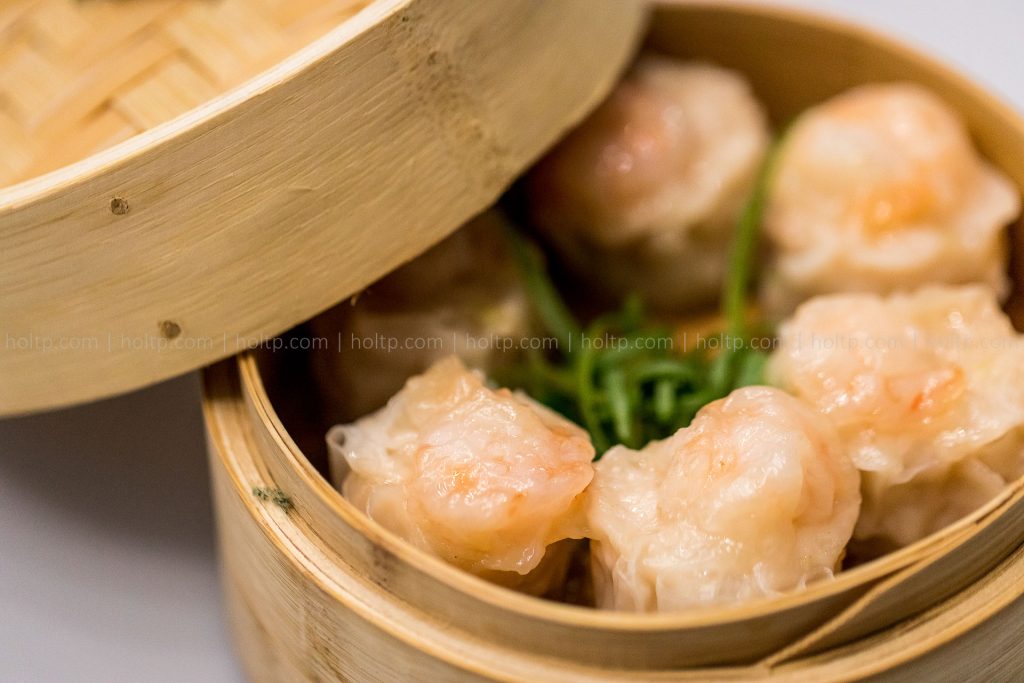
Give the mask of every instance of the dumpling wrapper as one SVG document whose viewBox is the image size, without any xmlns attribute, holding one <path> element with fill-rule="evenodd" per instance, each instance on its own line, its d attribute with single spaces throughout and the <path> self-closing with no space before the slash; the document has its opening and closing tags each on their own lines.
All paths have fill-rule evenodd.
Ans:
<svg viewBox="0 0 1024 683">
<path fill-rule="evenodd" d="M 986 283 L 1001 296 L 1008 292 L 1006 226 L 1021 212 L 1018 190 L 1006 176 L 978 155 L 963 123 L 947 105 L 929 91 L 908 82 L 859 86 L 803 113 L 788 131 L 775 166 L 763 225 L 773 255 L 766 270 L 762 297 L 766 310 L 778 317 L 789 313 L 802 301 L 816 294 L 863 291 L 881 293 L 909 290 L 930 283 Z"/>
<path fill-rule="evenodd" d="M 738 602 L 791 590 L 834 574 L 857 519 L 860 501 L 858 472 L 843 450 L 832 425 L 801 402 L 779 390 L 767 387 L 746 387 L 704 407 L 689 426 L 638 451 L 619 446 L 609 450 L 595 466 L 596 474 L 586 498 L 596 596 L 599 607 L 641 612 L 668 611 Z"/>
<path fill-rule="evenodd" d="M 496 211 L 485 212 L 421 255 L 367 288 L 352 302 L 344 302 L 311 321 L 311 333 L 328 340 L 327 348 L 313 353 L 313 366 L 321 391 L 334 419 L 351 421 L 383 406 L 409 377 L 423 372 L 438 360 L 455 353 L 469 366 L 489 374 L 517 359 L 521 340 L 531 334 L 533 327 L 532 311 L 510 250 L 502 218 Z"/>
<path fill-rule="evenodd" d="M 454 356 L 436 362 L 426 373 L 412 378 L 382 409 L 351 424 L 333 427 L 327 435 L 333 481 L 352 504 L 410 543 L 480 577 L 530 593 L 542 594 L 560 586 L 570 547 L 559 540 L 584 537 L 580 495 L 592 479 L 594 450 L 585 431 L 524 395 L 487 386 L 481 373 L 469 370 Z"/>
<path fill-rule="evenodd" d="M 863 474 L 863 511 L 854 536 L 883 550 L 904 546 L 939 529 L 982 506 L 1024 473 L 1024 338 L 1017 334 L 989 288 L 979 285 L 957 287 L 936 285 L 911 293 L 885 297 L 869 294 L 819 296 L 802 305 L 779 329 L 779 344 L 766 369 L 770 381 L 802 398 L 834 423 L 851 457 Z"/>
<path fill-rule="evenodd" d="M 724 277 L 728 249 L 741 208 L 753 185 L 769 142 L 768 120 L 746 81 L 738 73 L 709 64 L 684 61 L 651 53 L 642 55 L 606 101 L 539 163 L 526 180 L 532 221 L 564 262 L 581 280 L 616 303 L 631 292 L 639 292 L 652 307 L 674 311 L 695 308 L 716 300 Z"/>
</svg>

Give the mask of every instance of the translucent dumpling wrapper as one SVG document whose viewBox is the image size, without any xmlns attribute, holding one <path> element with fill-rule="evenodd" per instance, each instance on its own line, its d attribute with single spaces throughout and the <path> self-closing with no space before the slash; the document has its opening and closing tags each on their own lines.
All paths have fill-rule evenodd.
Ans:
<svg viewBox="0 0 1024 683">
<path fill-rule="evenodd" d="M 350 302 L 344 302 L 311 321 L 311 333 L 329 342 L 313 355 L 314 370 L 334 420 L 352 420 L 382 406 L 410 377 L 426 370 L 433 362 L 455 353 L 469 366 L 490 373 L 515 361 L 523 338 L 532 333 L 532 315 L 510 247 L 501 215 L 491 210 L 473 220 L 434 247 L 377 282 Z"/>
<path fill-rule="evenodd" d="M 352 504 L 409 542 L 465 570 L 492 581 L 535 594 L 549 593 L 561 584 L 571 546 L 560 541 L 585 535 L 580 496 L 592 479 L 594 450 L 585 431 L 524 395 L 487 386 L 481 373 L 467 369 L 456 357 L 442 359 L 423 374 L 412 378 L 382 409 L 351 424 L 333 427 L 327 435 L 333 481 Z"/>
<path fill-rule="evenodd" d="M 632 292 L 639 292 L 650 305 L 667 310 L 681 310 L 713 301 L 721 288 L 729 244 L 742 205 L 751 190 L 770 139 L 766 117 L 742 75 L 719 67 L 646 53 L 639 60 L 602 105 L 538 164 L 526 181 L 533 223 L 571 271 L 615 302 Z"/>
<path fill-rule="evenodd" d="M 843 450 L 832 425 L 803 403 L 775 388 L 748 386 L 704 407 L 689 426 L 638 451 L 619 446 L 609 450 L 595 466 L 595 477 L 588 494 L 587 511 L 591 534 L 596 600 L 600 607 L 634 611 L 667 611 L 748 600 L 789 590 L 834 575 L 857 519 L 860 500 L 858 472 Z"/>
<path fill-rule="evenodd" d="M 805 400 L 834 423 L 855 464 L 863 471 L 863 511 L 854 536 L 882 551 L 909 544 L 978 509 L 1024 472 L 1024 342 L 1000 309 L 994 293 L 983 285 L 931 286 L 914 293 L 883 297 L 871 294 L 829 295 L 808 300 L 779 330 L 779 345 L 768 365 L 768 379 Z"/>
<path fill-rule="evenodd" d="M 951 284 L 986 283 L 1002 296 L 1008 291 L 1006 272 L 1008 249 L 1005 228 L 1020 211 L 1019 193 L 1006 176 L 979 156 L 961 119 L 934 94 L 916 85 L 899 83 L 860 86 L 803 113 L 786 135 L 774 171 L 763 225 L 774 253 L 764 281 L 764 307 L 781 317 L 815 294 L 862 291 L 888 294 L 936 282 Z"/>
</svg>

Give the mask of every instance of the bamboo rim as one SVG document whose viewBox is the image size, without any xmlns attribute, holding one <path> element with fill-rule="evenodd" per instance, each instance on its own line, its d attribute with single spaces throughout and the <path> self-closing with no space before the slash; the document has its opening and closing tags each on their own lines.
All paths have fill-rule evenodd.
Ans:
<svg viewBox="0 0 1024 683">
<path fill-rule="evenodd" d="M 227 453 L 222 428 L 233 428 L 229 414 L 242 411 L 238 401 L 219 406 L 216 401 L 204 401 L 204 417 L 210 434 L 212 454 L 230 478 L 234 494 L 243 502 L 245 509 L 282 556 L 330 598 L 385 633 L 452 666 L 498 681 L 617 681 L 632 680 L 657 681 L 734 681 L 767 678 L 782 681 L 832 680 L 857 680 L 886 672 L 952 643 L 1024 597 L 1024 546 L 1019 546 L 987 573 L 982 579 L 909 620 L 824 652 L 792 658 L 771 656 L 752 665 L 645 671 L 624 671 L 533 659 L 516 651 L 496 650 L 492 644 L 466 641 L 467 633 L 442 633 L 443 629 L 421 631 L 426 615 L 414 614 L 396 602 L 394 596 L 372 584 L 357 593 L 352 586 L 339 583 L 337 573 L 325 570 L 318 563 L 329 559 L 296 544 L 302 541 L 291 536 L 293 517 L 283 510 L 254 503 L 247 490 L 252 481 L 242 469 L 259 466 L 256 462 L 240 462 L 252 454 Z M 224 363 L 205 372 L 207 395 L 215 393 L 210 387 L 223 383 L 226 376 L 239 370 Z M 346 573 L 343 578 L 358 583 L 359 577 Z"/>
<path fill-rule="evenodd" d="M 880 580 L 931 558 L 937 549 L 945 549 L 983 532 L 998 516 L 1007 503 L 1021 498 L 1024 477 L 1006 487 L 1000 495 L 966 517 L 910 545 L 854 568 L 841 572 L 833 579 L 816 582 L 803 589 L 734 605 L 704 607 L 677 613 L 629 613 L 608 611 L 554 602 L 511 591 L 463 571 L 408 543 L 358 510 L 314 468 L 282 423 L 265 388 L 256 353 L 247 352 L 237 357 L 237 366 L 243 393 L 248 396 L 291 466 L 309 490 L 316 494 L 344 522 L 385 547 L 392 554 L 436 580 L 450 585 L 481 602 L 519 612 L 524 615 L 569 626 L 616 630 L 652 631 L 714 626 L 767 615 L 843 593 L 857 586 Z"/>
</svg>

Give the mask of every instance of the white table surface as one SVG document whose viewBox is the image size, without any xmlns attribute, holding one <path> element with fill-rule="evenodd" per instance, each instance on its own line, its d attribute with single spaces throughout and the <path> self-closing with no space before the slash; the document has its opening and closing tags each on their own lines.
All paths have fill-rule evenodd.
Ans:
<svg viewBox="0 0 1024 683">
<path fill-rule="evenodd" d="M 54 413 L 0 421 L 0 682 L 80 682 L 239 681 L 243 679 L 232 653 L 221 606 L 196 378 L 188 376 L 124 397 Z M 1024 110 L 1024 75 L 1020 31 L 1024 23 L 1024 4 L 1017 0 L 789 0 L 785 2 L 853 18 L 888 31 L 952 63 Z"/>
</svg>

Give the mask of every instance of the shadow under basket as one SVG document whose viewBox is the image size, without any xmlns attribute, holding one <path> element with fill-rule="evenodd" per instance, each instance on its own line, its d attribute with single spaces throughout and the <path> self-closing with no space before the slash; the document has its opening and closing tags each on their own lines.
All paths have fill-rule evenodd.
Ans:
<svg viewBox="0 0 1024 683">
<path fill-rule="evenodd" d="M 1018 482 L 978 512 L 913 545 L 793 593 L 740 605 L 656 615 L 615 613 L 530 598 L 484 582 L 406 544 L 352 508 L 327 481 L 323 435 L 327 428 L 303 351 L 248 351 L 205 371 L 205 404 L 224 576 L 232 628 L 248 675 L 255 681 L 310 680 L 441 681 L 464 680 L 594 681 L 609 680 L 739 680 L 771 676 L 783 680 L 899 679 L 998 680 L 1024 675 L 1024 550 L 1024 493 Z M 787 11 L 749 6 L 691 3 L 659 6 L 652 19 L 648 42 L 656 49 L 687 58 L 704 58 L 745 73 L 775 122 L 785 122 L 804 109 L 847 88 L 867 82 L 909 80 L 934 89 L 964 117 L 981 151 L 1024 189 L 1024 126 L 1015 114 L 962 77 L 892 41 L 851 26 Z M 1023 279 L 1015 257 L 1013 274 L 1018 290 Z M 254 489 L 283 492 L 279 497 L 254 495 Z M 1009 309 L 1020 326 L 1016 293 Z M 1017 254 L 1019 225 L 1012 230 Z"/>
</svg>

